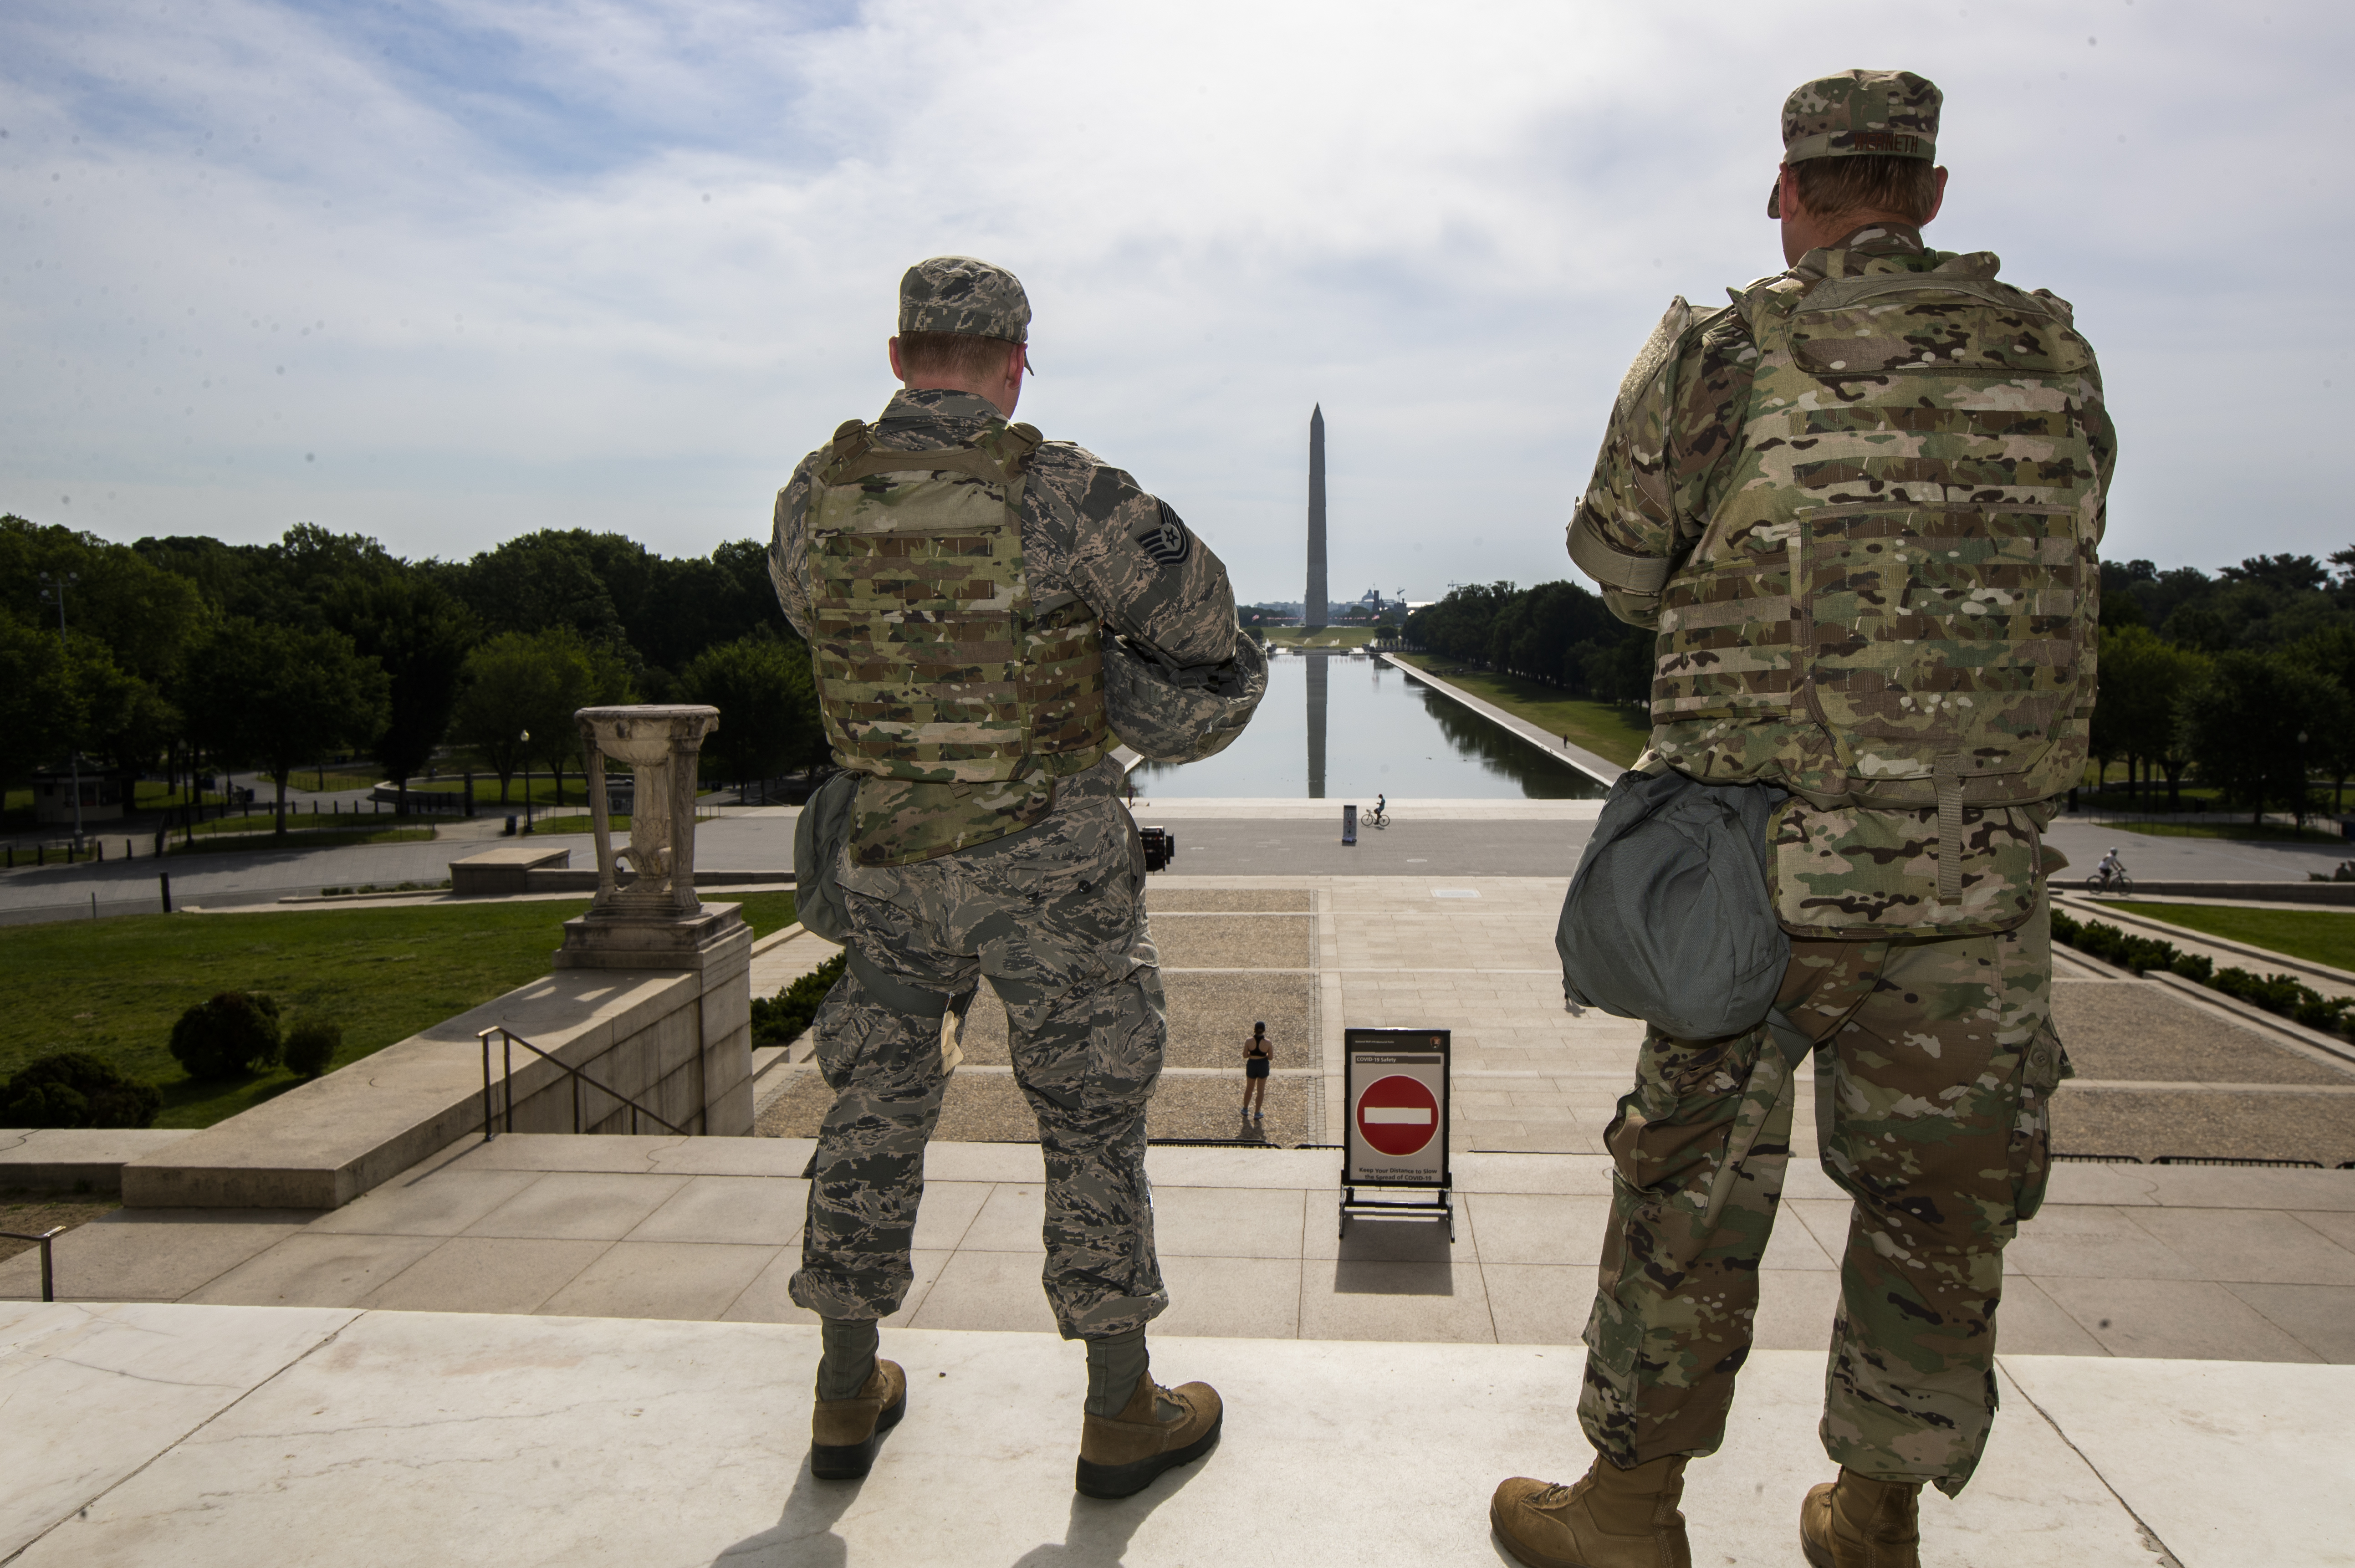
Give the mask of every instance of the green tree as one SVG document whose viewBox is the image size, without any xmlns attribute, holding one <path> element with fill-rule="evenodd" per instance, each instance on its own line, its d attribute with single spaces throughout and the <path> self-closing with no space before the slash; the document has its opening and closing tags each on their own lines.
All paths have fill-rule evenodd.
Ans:
<svg viewBox="0 0 2355 1568">
<path fill-rule="evenodd" d="M 706 773 L 737 784 L 766 779 L 808 765 L 825 756 L 826 743 L 806 650 L 800 641 L 752 635 L 709 648 L 688 662 L 678 679 L 683 700 L 719 708 L 721 720 L 701 752 Z"/>
<path fill-rule="evenodd" d="M 627 645 L 622 615 L 584 540 L 595 538 L 581 531 L 544 530 L 515 538 L 458 567 L 449 569 L 451 586 L 485 626 L 497 632 L 536 633 L 560 628 L 571 630 L 586 642 L 619 646 Z M 617 561 L 627 558 L 609 551 Z"/>
<path fill-rule="evenodd" d="M 235 616 L 226 621 L 192 660 L 184 699 L 191 728 L 217 753 L 254 765 L 274 781 L 277 831 L 283 834 L 287 780 L 295 767 L 330 748 L 364 746 L 383 729 L 389 707 L 389 680 L 375 660 L 359 654 L 347 635 L 331 629 L 271 624 Z"/>
<path fill-rule="evenodd" d="M 2168 773 L 2171 808 L 2179 795 L 2180 775 L 2189 760 L 2179 744 L 2178 709 L 2183 694 L 2205 675 L 2207 660 L 2200 654 L 2170 645 L 2143 626 L 2130 624 L 2105 629 L 2100 635 L 2099 698 L 2094 715 L 2092 746 L 2105 773 L 2109 758 L 2123 755 L 2128 761 L 2130 787 L 2139 794 L 2149 763 L 2156 763 Z"/>
<path fill-rule="evenodd" d="M 372 741 L 376 759 L 400 789 L 399 810 L 408 811 L 408 778 L 423 771 L 450 729 L 474 632 L 471 617 L 458 602 L 431 580 L 419 574 L 389 571 L 342 580 L 328 591 L 325 608 L 330 621 L 352 638 L 361 654 L 376 658 L 389 680 L 386 727 Z"/>
<path fill-rule="evenodd" d="M 115 545 L 91 535 L 10 516 L 0 518 L 0 606 L 24 621 L 57 631 L 57 606 L 42 599 L 41 573 L 75 580 L 66 588 L 67 629 L 97 638 L 121 668 L 155 687 L 164 686 L 179 668 L 189 648 L 204 635 L 209 617 L 201 595 L 190 581 L 153 565 L 133 548 Z"/>
<path fill-rule="evenodd" d="M 2318 733 L 2350 721 L 2348 696 L 2335 680 L 2285 655 L 2235 649 L 2218 656 L 2206 677 L 2185 694 L 2181 706 L 2182 746 L 2206 781 L 2221 786 L 2232 799 L 2253 809 L 2253 822 L 2261 822 L 2268 805 L 2286 805 L 2303 816 L 2307 806 L 2306 768 Z"/>
<path fill-rule="evenodd" d="M 67 675 L 67 658 L 56 634 L 0 611 L 0 786 L 16 786 L 63 752 L 78 723 Z"/>
<path fill-rule="evenodd" d="M 2355 620 L 2343 620 L 2295 645 L 2291 655 L 2303 665 L 2335 680 L 2342 690 L 2355 699 Z M 2332 811 L 2340 810 L 2347 780 L 2355 774 L 2355 726 L 2341 722 L 2309 730 L 2312 763 L 2327 771 L 2333 781 Z M 2334 562 L 2355 566 L 2355 551 L 2341 551 L 2330 558 Z"/>
<path fill-rule="evenodd" d="M 629 673 L 614 652 L 590 645 L 568 626 L 530 633 L 504 632 L 480 644 L 465 660 L 466 683 L 453 711 L 452 731 L 461 741 L 474 750 L 500 776 L 502 804 L 506 802 L 513 774 L 530 759 L 547 759 L 552 769 L 579 757 L 578 708 L 632 701 Z"/>
</svg>

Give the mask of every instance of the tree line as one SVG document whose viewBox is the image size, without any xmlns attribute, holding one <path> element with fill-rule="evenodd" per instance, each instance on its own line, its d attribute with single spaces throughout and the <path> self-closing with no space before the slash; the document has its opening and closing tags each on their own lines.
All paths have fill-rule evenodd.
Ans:
<svg viewBox="0 0 2355 1568">
<path fill-rule="evenodd" d="M 703 752 L 708 777 L 764 779 L 820 761 L 825 748 L 805 650 L 778 610 L 762 544 L 731 540 L 704 558 L 665 558 L 620 535 L 577 529 L 530 532 L 462 561 L 402 560 L 371 538 L 299 524 L 272 545 L 232 545 L 201 535 L 141 539 L 129 546 L 10 515 L 0 518 L 0 781 L 12 787 L 76 754 L 125 773 L 183 776 L 204 765 L 253 768 L 275 781 L 280 815 L 293 771 L 340 752 L 370 755 L 389 780 L 421 775 L 445 747 L 461 747 L 500 779 L 502 799 L 519 768 L 581 766 L 576 708 L 634 701 L 709 702 L 723 719 Z"/>
<path fill-rule="evenodd" d="M 2256 816 L 2278 807 L 2303 816 L 2312 807 L 2312 780 L 2329 779 L 2334 811 L 2355 768 L 2355 548 L 2328 557 L 2281 554 L 2249 558 L 2210 577 L 2194 567 L 2160 571 L 2148 560 L 2104 563 L 2099 699 L 2093 720 L 2092 749 L 2103 779 L 2115 762 L 2126 763 L 2130 798 L 2155 807 L 2157 785 L 2164 780 L 2168 810 L 2179 809 L 2186 773 Z"/>
<path fill-rule="evenodd" d="M 1611 704 L 1648 703 L 1653 659 L 1653 634 L 1618 622 L 1597 594 L 1572 581 L 1553 581 L 1521 590 L 1509 581 L 1455 586 L 1443 600 L 1413 612 L 1405 622 L 1408 640 L 1426 651 L 1558 687 L 1572 695 Z"/>
<path fill-rule="evenodd" d="M 2327 558 L 2286 554 L 2250 558 L 2211 575 L 2193 566 L 2160 571 L 2147 560 L 2103 564 L 2099 692 L 2091 741 L 2100 780 L 2123 763 L 2129 798 L 2155 808 L 2158 785 L 2164 781 L 2168 810 L 2179 809 L 2187 775 L 2259 816 L 2267 809 L 2310 810 L 2312 780 L 2329 780 L 2335 810 L 2355 769 L 2355 547 Z M 1525 589 L 1501 582 L 1456 586 L 1440 602 L 1415 612 L 1406 624 L 1409 640 L 1433 653 L 1545 683 L 1596 701 L 1640 705 L 1649 701 L 1654 635 L 1617 621 L 1596 594 L 1575 583 L 1557 581 Z"/>
</svg>

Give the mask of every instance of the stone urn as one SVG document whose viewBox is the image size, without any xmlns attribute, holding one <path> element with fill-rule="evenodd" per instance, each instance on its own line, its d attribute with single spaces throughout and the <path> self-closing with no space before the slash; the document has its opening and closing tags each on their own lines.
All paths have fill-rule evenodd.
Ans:
<svg viewBox="0 0 2355 1568">
<path fill-rule="evenodd" d="M 700 907 L 693 886 L 695 803 L 700 746 L 718 723 L 719 710 L 709 706 L 645 706 L 582 709 L 577 712 L 589 769 L 591 805 L 600 877 L 591 915 L 666 919 L 694 914 Z M 624 763 L 634 771 L 632 825 L 626 849 L 613 848 L 606 773 L 609 763 Z M 633 879 L 624 885 L 618 877 L 619 861 L 627 861 Z"/>
<path fill-rule="evenodd" d="M 717 728 L 719 711 L 713 707 L 648 705 L 582 709 L 577 712 L 589 772 L 591 809 L 598 866 L 598 888 L 588 913 L 566 923 L 565 945 L 557 957 L 560 967 L 697 967 L 703 951 L 741 927 L 735 905 L 703 906 L 694 891 L 695 810 L 699 752 L 704 739 Z M 616 847 L 612 828 L 608 767 L 616 763 L 634 771 L 631 824 L 626 846 Z"/>
</svg>

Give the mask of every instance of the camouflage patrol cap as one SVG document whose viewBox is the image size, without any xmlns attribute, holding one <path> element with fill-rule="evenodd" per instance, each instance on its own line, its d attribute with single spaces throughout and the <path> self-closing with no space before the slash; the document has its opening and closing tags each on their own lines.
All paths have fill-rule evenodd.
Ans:
<svg viewBox="0 0 2355 1568">
<path fill-rule="evenodd" d="M 1009 272 L 971 257 L 945 256 L 928 259 L 908 269 L 900 286 L 899 332 L 958 333 L 1025 343 L 1032 311 L 1019 281 Z"/>
<path fill-rule="evenodd" d="M 1782 113 L 1785 165 L 1827 157 L 1881 155 L 1934 159 L 1943 94 L 1930 80 L 1909 71 L 1851 69 L 1806 83 L 1787 96 Z M 1779 175 L 1768 199 L 1768 217 L 1779 218 Z"/>
</svg>

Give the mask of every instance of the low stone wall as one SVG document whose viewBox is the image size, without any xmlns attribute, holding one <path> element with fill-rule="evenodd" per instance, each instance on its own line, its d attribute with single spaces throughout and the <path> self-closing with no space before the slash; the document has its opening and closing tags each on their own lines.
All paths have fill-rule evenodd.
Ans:
<svg viewBox="0 0 2355 1568">
<path fill-rule="evenodd" d="M 500 1025 L 692 1134 L 749 1136 L 753 1128 L 749 989 L 750 927 L 705 953 L 699 970 L 558 969 L 553 974 L 121 1168 L 126 1206 L 326 1209 L 340 1206 L 460 1140 L 484 1132 L 484 1069 L 477 1031 Z M 572 1132 L 574 1085 L 557 1066 L 517 1047 L 513 1075 L 515 1131 Z M 581 1092 L 581 1132 L 628 1133 L 630 1111 L 612 1096 L 584 1086 Z M 493 1094 L 496 1125 L 506 1125 L 505 1084 Z M 502 1073 L 496 1039 L 491 1067 L 495 1084 Z M 664 1132 L 641 1117 L 642 1133 Z"/>
<path fill-rule="evenodd" d="M 2113 896 L 2145 898 L 2190 897 L 2336 906 L 2355 905 L 2355 882 L 2284 881 L 2145 880 L 2137 879 L 2129 894 Z M 2083 882 L 2064 876 L 2056 880 L 2065 891 L 2083 890 Z"/>
<path fill-rule="evenodd" d="M 509 896 L 531 891 L 528 878 L 532 872 L 569 869 L 571 851 L 564 848 L 549 848 L 535 845 L 498 846 L 448 863 L 453 895 L 459 897 Z M 594 891 L 598 881 L 593 868 L 584 873 L 586 890 Z"/>
<path fill-rule="evenodd" d="M 122 1167 L 129 1161 L 162 1150 L 195 1136 L 191 1129 L 0 1129 L 0 1188 L 101 1193 L 118 1190 Z"/>
</svg>

